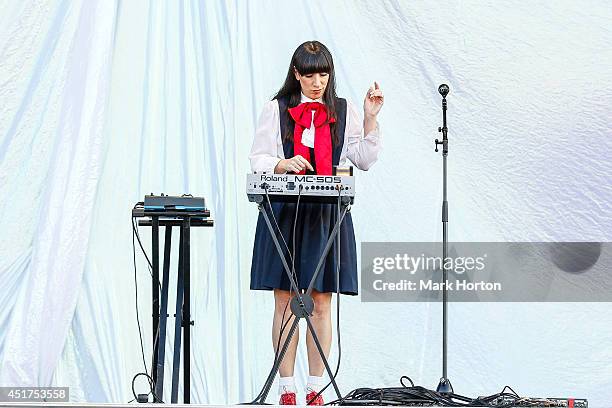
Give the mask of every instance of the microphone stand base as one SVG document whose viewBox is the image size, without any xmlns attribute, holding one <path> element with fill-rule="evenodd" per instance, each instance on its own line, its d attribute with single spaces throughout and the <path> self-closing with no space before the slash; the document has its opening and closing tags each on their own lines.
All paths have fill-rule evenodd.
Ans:
<svg viewBox="0 0 612 408">
<path fill-rule="evenodd" d="M 449 394 L 453 393 L 453 388 L 451 383 L 449 379 L 442 377 L 438 385 L 436 390 L 438 393 L 445 394 Z"/>
</svg>

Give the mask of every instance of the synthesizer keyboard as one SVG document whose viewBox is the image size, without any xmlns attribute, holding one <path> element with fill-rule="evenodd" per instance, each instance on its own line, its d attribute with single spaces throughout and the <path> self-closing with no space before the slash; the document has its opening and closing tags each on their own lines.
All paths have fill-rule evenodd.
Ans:
<svg viewBox="0 0 612 408">
<path fill-rule="evenodd" d="M 255 173 L 247 175 L 246 191 L 250 202 L 262 202 L 262 197 L 265 201 L 267 195 L 272 202 L 296 202 L 300 195 L 300 202 L 321 203 L 337 203 L 339 195 L 342 200 L 348 200 L 352 205 L 355 194 L 355 185 L 354 176 L 336 175 L 332 176 Z"/>
<path fill-rule="evenodd" d="M 190 195 L 174 196 L 166 195 L 162 193 L 161 195 L 146 195 L 144 201 L 144 211 L 206 211 L 205 200 L 203 197 L 194 197 Z"/>
</svg>

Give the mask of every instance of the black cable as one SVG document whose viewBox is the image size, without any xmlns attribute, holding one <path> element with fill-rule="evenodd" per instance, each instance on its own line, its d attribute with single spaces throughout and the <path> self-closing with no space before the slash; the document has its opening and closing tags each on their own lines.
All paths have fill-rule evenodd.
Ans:
<svg viewBox="0 0 612 408">
<path fill-rule="evenodd" d="M 148 370 L 144 353 L 144 348 L 142 336 L 142 331 L 140 323 L 139 315 L 138 300 L 138 293 L 137 272 L 136 261 L 135 240 L 135 236 L 133 231 L 132 237 L 133 259 L 134 274 L 135 292 L 135 301 L 136 317 L 139 334 L 141 350 L 142 357 L 143 363 L 145 369 L 145 373 L 148 373 Z"/>
<path fill-rule="evenodd" d="M 139 234 L 138 229 L 134 222 L 136 221 L 133 217 L 133 226 L 136 237 L 142 252 L 145 257 L 146 258 L 149 269 L 152 269 L 152 263 L 147 254 L 144 248 Z"/>
<path fill-rule="evenodd" d="M 141 250 L 147 260 L 148 263 L 150 268 L 152 268 L 152 263 L 149 258 L 145 251 L 141 241 L 140 238 L 138 231 L 134 224 L 135 217 L 132 217 L 132 222 L 133 230 L 137 237 Z M 143 202 L 139 202 L 134 205 L 133 209 L 134 209 L 145 206 Z"/>
<path fill-rule="evenodd" d="M 343 405 L 364 406 L 381 405 L 404 406 L 429 406 L 434 405 L 448 407 L 484 407 L 507 408 L 518 406 L 559 406 L 556 401 L 548 399 L 522 398 L 509 386 L 505 386 L 500 393 L 475 398 L 471 398 L 452 393 L 444 394 L 419 386 L 415 386 L 413 381 L 407 376 L 401 376 L 400 381 L 401 387 L 379 388 L 359 388 L 351 391 L 346 396 L 325 405 Z M 406 379 L 410 383 L 410 387 L 405 383 Z M 506 392 L 507 388 L 512 392 Z"/>
<path fill-rule="evenodd" d="M 295 234 L 302 188 L 302 184 L 299 187 L 293 226 L 292 237 L 292 252 L 288 252 L 291 258 L 292 266 L 292 275 L 299 291 L 299 284 L 295 268 Z M 285 306 L 281 320 L 281 326 L 279 332 L 279 337 L 275 353 L 275 357 L 274 362 L 276 364 L 279 353 L 280 346 L 280 342 L 285 329 L 291 320 L 291 316 L 288 317 L 287 322 L 284 321 L 285 314 L 288 307 L 291 301 L 293 290 L 292 284 L 290 285 L 289 292 L 290 293 L 289 302 Z M 276 225 L 282 238 L 282 232 L 278 226 L 278 223 Z M 269 202 L 270 202 L 267 191 L 266 188 L 266 196 Z M 285 243 L 288 251 L 290 250 Z"/>
<path fill-rule="evenodd" d="M 153 278 L 152 269 L 152 265 L 141 241 L 140 238 L 136 222 L 135 217 L 132 217 L 133 239 L 135 234 L 143 255 L 144 255 L 147 260 L 148 264 L 149 275 Z M 156 332 L 152 350 L 154 354 L 158 343 L 159 337 L 159 325 Z M 158 286 L 161 292 L 161 284 L 158 279 Z M 153 366 L 153 361 L 152 366 L 151 375 L 154 369 Z M 133 252 L 135 252 L 134 246 L 133 242 Z M 142 336 L 141 338 L 141 349 L 142 347 Z M 155 356 L 151 359 L 154 360 Z M 138 312 L 138 305 L 137 310 Z M 140 325 L 139 330 L 140 332 Z M 136 288 L 137 291 L 137 285 Z"/>
<path fill-rule="evenodd" d="M 265 191 L 266 198 L 269 204 L 271 213 L 278 231 L 284 243 L 292 262 L 292 277 L 298 286 L 297 277 L 295 270 L 295 231 L 298 215 L 302 186 L 300 185 L 294 218 L 293 235 L 293 252 L 290 252 L 288 246 L 285 241 L 281 230 L 274 217 L 268 192 L 266 186 Z M 288 324 L 291 320 L 291 315 L 285 323 L 284 319 L 285 315 L 291 300 L 289 300 L 285 306 L 281 320 L 281 326 L 279 332 L 279 337 L 276 349 L 275 350 L 275 355 L 274 364 L 276 364 L 279 352 L 282 335 Z M 289 289 L 290 299 L 292 298 L 293 288 L 291 284 Z"/>
<path fill-rule="evenodd" d="M 299 289 L 299 284 L 297 276 L 295 269 L 295 233 L 299 209 L 302 188 L 301 184 L 298 191 L 298 196 L 296 205 L 296 209 L 294 217 L 293 229 L 292 234 L 292 252 L 289 252 L 291 258 L 292 266 L 292 276 L 297 286 L 298 291 Z M 280 346 L 280 342 L 283 334 L 286 327 L 292 319 L 290 315 L 285 323 L 284 318 L 288 305 L 290 304 L 293 292 L 293 287 L 291 284 L 289 290 L 290 294 L 289 301 L 285 306 L 281 320 L 281 326 L 279 332 L 279 337 L 275 353 L 275 357 L 274 364 L 276 364 L 279 353 Z M 279 232 L 282 238 L 282 232 L 276 223 Z M 268 195 L 266 189 L 266 195 L 268 198 L 268 202 L 270 202 Z M 288 246 L 287 249 L 289 251 Z"/>
<path fill-rule="evenodd" d="M 132 217 L 132 221 L 133 239 L 135 234 L 143 255 L 144 255 L 147 260 L 148 264 L 148 268 L 150 276 L 153 277 L 152 272 L 152 265 L 141 241 L 138 230 L 136 222 L 135 217 Z M 157 344 L 159 337 L 159 326 L 155 336 L 155 340 L 153 344 L 153 351 L 155 352 Z M 158 286 L 161 291 L 161 284 L 158 280 Z M 134 241 L 133 246 L 134 258 L 135 256 Z M 141 203 L 136 203 L 135 208 L 140 204 Z M 151 370 L 153 372 L 153 366 Z M 137 285 L 136 288 L 137 290 Z M 137 292 L 136 295 L 137 297 Z M 142 348 L 142 343 L 141 346 Z"/>
<path fill-rule="evenodd" d="M 136 234 L 136 238 L 140 244 L 140 248 L 143 254 L 147 260 L 149 268 L 149 274 L 153 279 L 153 271 L 151 270 L 152 266 L 148 256 L 140 240 L 140 235 L 138 232 L 138 228 L 135 222 L 135 217 L 132 217 L 132 250 L 134 253 L 134 257 L 136 257 L 136 251 L 134 248 L 134 234 Z M 153 343 L 153 351 L 155 351 L 159 337 L 159 326 L 155 335 L 155 340 Z M 138 287 L 136 283 L 136 297 L 138 297 Z M 161 283 L 158 281 L 157 283 L 161 291 Z M 142 334 L 141 336 L 141 348 L 142 346 Z M 153 367 L 151 367 L 151 372 L 153 372 Z M 136 307 L 138 311 L 138 304 Z M 135 264 L 133 268 L 136 268 Z M 140 331 L 140 324 L 139 329 Z"/>
<path fill-rule="evenodd" d="M 414 387 L 414 383 L 410 377 L 403 375 L 400 379 L 400 384 L 405 387 L 407 388 L 407 387 L 404 383 L 404 379 L 408 379 L 406 380 L 410 381 L 411 387 Z"/>
<path fill-rule="evenodd" d="M 136 378 L 144 374 L 149 380 L 150 392 L 146 395 L 153 395 L 155 400 L 163 402 L 157 396 L 154 391 L 155 386 L 155 382 L 148 373 L 148 370 L 144 350 L 144 345 L 142 335 L 142 331 L 139 317 L 138 296 L 137 271 L 136 262 L 135 237 L 138 235 L 134 222 L 134 217 L 132 217 L 132 238 L 133 260 L 135 290 L 135 305 L 136 317 L 139 335 L 142 360 L 145 371 L 135 375 L 132 380 L 132 391 L 135 398 L 137 399 L 134 389 L 134 383 Z M 154 351 L 159 335 L 159 327 L 157 330 L 155 341 L 153 345 L 153 349 Z M 146 253 L 141 244 L 141 248 L 146 258 Z"/>
<path fill-rule="evenodd" d="M 298 194 L 294 219 L 292 235 L 292 258 L 291 256 L 292 264 L 292 276 L 296 284 L 298 290 L 300 290 L 296 271 L 295 271 L 296 241 L 295 236 L 296 238 L 296 228 L 298 216 L 301 194 L 303 186 L 301 184 L 298 189 Z"/>
<path fill-rule="evenodd" d="M 136 236 L 136 238 L 142 253 L 145 257 L 147 261 L 147 265 L 150 276 L 153 277 L 152 270 L 152 264 L 144 247 L 141 241 L 140 237 L 136 223 L 136 218 L 132 216 L 132 228 L 133 232 Z M 158 279 L 158 285 L 161 291 L 161 284 Z"/>
<path fill-rule="evenodd" d="M 281 327 L 279 331 L 279 336 L 275 350 L 275 355 L 273 364 L 273 368 L 277 361 L 279 355 L 280 341 L 282 337 L 282 333 L 284 332 L 286 325 L 291 321 L 291 317 L 285 323 L 284 319 L 287 308 L 290 302 L 286 303 L 281 320 Z M 265 384 L 264 385 L 258 394 L 254 399 L 254 400 L 249 403 L 250 406 L 256 403 L 264 392 Z M 270 372 L 273 370 L 271 368 Z"/>
<path fill-rule="evenodd" d="M 279 336 L 275 350 L 275 353 L 274 364 L 276 364 L 279 355 L 281 338 L 284 331 L 291 320 L 291 317 L 288 318 L 287 321 L 284 320 L 287 309 L 290 303 L 290 302 L 291 301 L 287 302 L 283 311 L 283 314 L 281 318 L 281 326 L 279 330 Z"/>
<path fill-rule="evenodd" d="M 293 259 L 292 255 L 286 242 L 283 234 L 276 219 L 269 196 L 267 188 L 267 185 L 264 185 L 264 190 L 266 199 L 269 207 L 272 218 L 285 247 L 290 257 Z M 265 205 L 264 207 L 264 212 L 265 210 Z"/>
<path fill-rule="evenodd" d="M 132 378 L 131 388 L 134 399 L 128 402 L 128 404 L 136 400 L 138 400 L 138 397 L 135 391 L 135 380 L 140 376 L 146 376 L 150 386 L 150 391 L 147 395 L 147 396 L 152 394 L 155 398 L 154 402 L 159 402 L 163 403 L 155 394 L 153 390 L 154 386 L 154 382 L 151 376 L 147 373 L 144 373 L 140 372 L 142 373 L 138 373 Z"/>
<path fill-rule="evenodd" d="M 510 386 L 506 385 L 502 390 L 501 393 L 503 394 L 507 388 L 508 389 L 512 392 L 513 396 L 514 394 L 515 396 L 520 398 L 519 396 Z"/>
</svg>

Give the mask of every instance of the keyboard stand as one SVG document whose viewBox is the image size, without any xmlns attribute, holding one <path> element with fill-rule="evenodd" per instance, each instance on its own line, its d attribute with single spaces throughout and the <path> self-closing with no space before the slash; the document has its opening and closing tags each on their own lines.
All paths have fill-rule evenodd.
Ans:
<svg viewBox="0 0 612 408">
<path fill-rule="evenodd" d="M 338 399 L 342 397 L 329 365 L 315 331 L 310 318 L 314 308 L 314 302 L 311 295 L 315 281 L 322 267 L 336 237 L 339 233 L 341 224 L 349 208 L 351 201 L 349 197 L 341 196 L 340 203 L 340 214 L 328 239 L 325 247 L 314 272 L 313 276 L 305 293 L 301 293 L 288 265 L 282 249 L 268 215 L 265 210 L 264 205 L 265 195 L 254 195 L 253 201 L 257 203 L 259 211 L 263 216 L 278 253 L 282 261 L 284 269 L 289 279 L 292 289 L 296 294 L 291 300 L 290 304 L 291 310 L 295 317 L 288 334 L 283 344 L 280 352 L 265 382 L 261 394 L 250 404 L 259 404 L 264 405 L 268 394 L 294 334 L 298 327 L 300 318 L 306 319 L 307 329 L 311 334 L 328 374 Z"/>
<path fill-rule="evenodd" d="M 154 402 L 163 402 L 163 387 L 166 335 L 169 283 L 172 228 L 176 226 L 180 230 L 176 304 L 175 311 L 174 343 L 172 375 L 171 403 L 178 403 L 178 393 L 181 341 L 181 326 L 184 344 L 183 351 L 183 403 L 190 404 L 190 327 L 195 323 L 190 318 L 190 227 L 210 227 L 214 226 L 214 221 L 208 218 L 210 212 L 152 211 L 146 211 L 141 208 L 135 208 L 132 212 L 132 218 L 146 218 L 138 221 L 139 226 L 152 226 L 152 302 L 153 320 L 152 324 L 153 348 L 153 356 L 152 377 L 155 383 L 155 391 Z M 165 233 L 163 267 L 163 273 L 161 289 L 161 306 L 160 302 L 159 273 L 159 226 L 165 227 Z"/>
</svg>

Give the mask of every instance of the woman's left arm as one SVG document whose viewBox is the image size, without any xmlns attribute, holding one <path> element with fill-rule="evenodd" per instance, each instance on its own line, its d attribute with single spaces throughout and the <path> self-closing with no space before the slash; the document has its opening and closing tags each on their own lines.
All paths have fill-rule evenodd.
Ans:
<svg viewBox="0 0 612 408">
<path fill-rule="evenodd" d="M 364 102 L 364 113 L 362 122 L 359 112 L 355 106 L 349 102 L 347 112 L 347 122 L 345 134 L 347 138 L 347 158 L 358 168 L 362 170 L 368 170 L 377 160 L 379 151 L 381 150 L 381 132 L 377 120 L 377 116 L 383 104 L 383 94 L 376 82 L 375 85 L 369 89 Z"/>
</svg>

